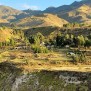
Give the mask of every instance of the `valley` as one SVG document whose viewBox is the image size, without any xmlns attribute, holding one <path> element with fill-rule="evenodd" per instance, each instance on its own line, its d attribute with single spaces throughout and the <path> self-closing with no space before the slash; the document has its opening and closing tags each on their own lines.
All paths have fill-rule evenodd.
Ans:
<svg viewBox="0 0 91 91">
<path fill-rule="evenodd" d="M 11 7 L 10 6 L 0 5 L 0 91 L 91 91 L 91 1 L 89 0 L 83 0 L 79 1 L 76 1 L 71 4 L 67 5 L 63 5 L 58 7 L 49 7 L 44 10 L 34 10 L 32 9 L 18 10 Z"/>
</svg>

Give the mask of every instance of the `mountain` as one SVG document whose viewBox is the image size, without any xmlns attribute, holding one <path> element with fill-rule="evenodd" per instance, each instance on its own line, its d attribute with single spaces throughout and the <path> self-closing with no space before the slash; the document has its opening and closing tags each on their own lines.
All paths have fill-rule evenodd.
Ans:
<svg viewBox="0 0 91 91">
<path fill-rule="evenodd" d="M 7 6 L 0 5 L 0 23 L 4 23 L 2 24 L 6 23 L 4 24 L 9 23 L 7 24 L 13 23 L 19 26 L 34 27 L 47 26 L 61 26 L 65 23 L 63 22 L 62 24 L 62 20 L 67 21 L 71 23 L 75 22 L 89 24 L 91 23 L 91 0 L 84 0 L 80 1 L 76 1 L 69 5 L 65 5 L 57 7 L 49 7 L 43 11 L 39 10 L 30 10 L 32 9 L 25 10 L 19 11 L 21 10 L 17 10 Z M 45 15 L 46 12 L 49 15 Z M 56 15 L 58 16 L 55 16 Z"/>
<path fill-rule="evenodd" d="M 60 13 L 62 14 L 58 13 L 58 16 L 61 17 L 66 20 L 70 22 L 73 22 L 84 23 L 88 21 L 91 21 L 91 7 L 87 5 L 86 6 L 85 4 L 81 6 L 68 12 L 62 13 Z"/>
<path fill-rule="evenodd" d="M 85 4 L 86 5 L 91 6 L 91 0 L 83 0 L 81 1 L 76 1 L 69 5 L 64 5 L 57 7 L 49 7 L 45 10 L 43 11 L 47 13 L 49 12 L 50 13 L 65 13 L 71 11 L 80 7 Z"/>
<path fill-rule="evenodd" d="M 7 6 L 0 5 L 0 24 L 1 22 L 5 23 L 3 22 L 7 23 L 10 21 L 15 19 L 16 18 L 15 15 L 19 15 L 19 14 L 23 12 L 18 10 L 17 10 Z M 5 21 L 3 21 L 3 20 L 4 20 Z"/>
<path fill-rule="evenodd" d="M 44 13 L 46 14 L 41 14 L 34 16 L 27 17 L 19 20 L 16 22 L 15 23 L 17 26 L 22 27 L 40 27 L 51 26 L 55 26 L 62 27 L 63 25 L 64 24 L 69 23 L 63 19 L 59 18 L 57 15 L 49 14 Z"/>
<path fill-rule="evenodd" d="M 66 20 L 68 20 L 66 21 L 73 23 L 71 22 L 85 23 L 89 24 L 91 21 L 91 0 L 83 0 L 78 2 L 76 1 L 74 2 L 70 5 L 65 5 L 55 8 L 54 7 L 54 11 L 52 7 L 51 9 L 50 7 L 45 10 L 44 12 L 49 13 L 56 14 L 60 17 Z"/>
<path fill-rule="evenodd" d="M 83 1 L 81 6 L 81 1 L 79 5 L 79 6 L 74 8 L 74 9 L 71 10 L 67 12 L 61 13 L 60 12 L 58 13 L 59 17 L 61 17 L 66 20 L 70 22 L 76 22 L 81 23 L 85 23 L 89 24 L 89 23 L 91 20 L 91 2 L 87 3 L 88 2 L 84 3 L 86 2 L 83 3 Z M 75 3 L 74 2 L 74 4 L 75 4 Z"/>
<path fill-rule="evenodd" d="M 0 5 L 0 16 L 4 16 L 2 15 L 6 16 L 10 15 L 8 16 L 12 15 L 15 15 L 21 13 L 21 11 L 14 9 L 8 6 L 6 6 Z"/>
<path fill-rule="evenodd" d="M 42 13 L 42 11 L 40 10 L 35 10 L 27 9 L 29 10 L 24 10 L 22 11 L 30 15 L 34 15 Z"/>
<path fill-rule="evenodd" d="M 91 0 L 84 0 L 80 1 L 76 1 L 69 5 L 65 5 L 57 7 L 48 7 L 46 10 L 42 11 L 35 11 L 27 10 L 26 14 L 27 12 L 29 15 L 33 15 L 45 13 L 55 14 L 59 16 L 61 18 L 62 18 L 67 21 L 71 23 L 75 22 L 89 24 L 91 23 Z"/>
<path fill-rule="evenodd" d="M 14 9 L 8 6 L 0 5 L 0 23 L 10 23 L 18 20 L 29 16 L 35 15 L 40 13 L 42 11 L 33 10 L 29 10 L 31 9 L 21 11 L 19 10 Z"/>
</svg>

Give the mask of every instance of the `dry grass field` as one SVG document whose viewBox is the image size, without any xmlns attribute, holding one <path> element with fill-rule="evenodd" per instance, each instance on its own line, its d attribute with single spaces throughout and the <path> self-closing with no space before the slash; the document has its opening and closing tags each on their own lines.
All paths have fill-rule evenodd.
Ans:
<svg viewBox="0 0 91 91">
<path fill-rule="evenodd" d="M 6 62 L 13 63 L 16 67 L 21 68 L 25 71 L 32 71 L 39 70 L 37 71 L 44 70 L 63 70 L 67 71 L 65 70 L 70 71 L 83 71 L 81 72 L 87 71 L 91 71 L 90 62 L 86 64 L 87 63 L 83 64 L 85 63 L 80 64 L 82 63 L 75 64 L 70 61 L 73 60 L 69 57 L 68 57 L 66 53 L 67 53 L 68 49 L 55 49 L 51 52 L 47 53 L 38 53 L 34 54 L 30 49 L 30 51 L 26 50 L 17 50 L 13 49 L 15 50 L 7 50 L 9 51 L 5 50 L 7 51 L 0 50 L 0 62 Z M 88 57 L 89 59 L 91 58 L 89 57 Z"/>
</svg>

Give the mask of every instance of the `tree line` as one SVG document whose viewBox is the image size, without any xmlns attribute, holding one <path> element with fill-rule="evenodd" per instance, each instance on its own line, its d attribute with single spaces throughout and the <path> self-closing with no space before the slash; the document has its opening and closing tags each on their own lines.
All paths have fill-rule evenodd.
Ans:
<svg viewBox="0 0 91 91">
<path fill-rule="evenodd" d="M 64 35 L 58 35 L 56 38 L 56 45 L 62 47 L 67 46 L 65 45 L 69 45 L 71 47 L 82 47 L 80 46 L 86 47 L 90 47 L 91 45 L 91 35 L 85 36 L 81 35 L 77 36 L 70 34 L 66 34 Z"/>
</svg>

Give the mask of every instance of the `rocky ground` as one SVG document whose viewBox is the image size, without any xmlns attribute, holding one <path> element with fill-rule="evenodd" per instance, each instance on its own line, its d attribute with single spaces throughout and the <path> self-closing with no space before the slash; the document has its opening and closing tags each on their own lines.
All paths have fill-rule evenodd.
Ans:
<svg viewBox="0 0 91 91">
<path fill-rule="evenodd" d="M 15 66 L 14 64 L 6 62 L 0 64 L 0 91 L 91 91 L 91 73 L 89 72 L 83 72 L 67 71 L 41 71 L 29 72 L 25 72 L 22 68 L 22 70 L 16 67 Z"/>
</svg>

